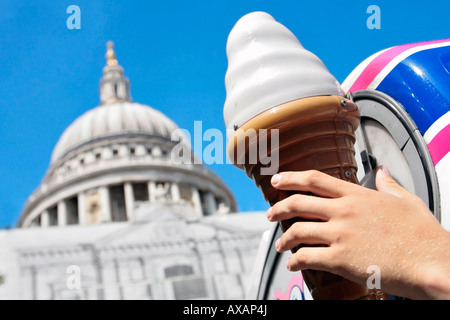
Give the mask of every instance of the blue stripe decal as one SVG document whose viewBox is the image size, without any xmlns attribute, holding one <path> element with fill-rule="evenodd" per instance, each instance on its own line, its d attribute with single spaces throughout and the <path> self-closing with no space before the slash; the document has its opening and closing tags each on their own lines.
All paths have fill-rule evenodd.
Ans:
<svg viewBox="0 0 450 320">
<path fill-rule="evenodd" d="M 432 124 L 443 115 L 450 110 L 450 46 L 424 50 L 413 54 L 398 64 L 383 80 L 376 89 L 387 94 L 402 104 L 405 109 L 414 121 L 423 135 Z"/>
</svg>

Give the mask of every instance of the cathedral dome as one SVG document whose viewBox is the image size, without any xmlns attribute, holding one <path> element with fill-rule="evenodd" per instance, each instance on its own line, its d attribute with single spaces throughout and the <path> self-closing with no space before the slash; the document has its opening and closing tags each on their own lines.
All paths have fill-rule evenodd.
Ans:
<svg viewBox="0 0 450 320">
<path fill-rule="evenodd" d="M 18 222 L 18 227 L 49 226 L 86 225 L 102 223 L 131 221 L 144 221 L 148 218 L 141 212 L 150 212 L 160 207 L 181 212 L 190 220 L 206 215 L 226 214 L 236 211 L 237 207 L 234 196 L 218 175 L 197 161 L 187 138 L 174 122 L 163 113 L 151 107 L 131 101 L 130 82 L 125 76 L 123 68 L 118 64 L 113 47 L 113 43 L 109 42 L 106 56 L 107 60 L 100 83 L 100 104 L 77 118 L 63 133 L 54 148 L 48 169 L 41 183 L 27 200 Z M 172 152 L 179 143 L 183 144 L 182 158 L 187 162 L 179 163 L 172 158 Z"/>
<path fill-rule="evenodd" d="M 109 139 L 122 135 L 133 134 L 155 136 L 170 140 L 172 134 L 178 127 L 175 123 L 161 112 L 148 106 L 132 102 L 125 101 L 112 104 L 98 106 L 88 111 L 75 120 L 62 134 L 53 151 L 50 164 L 53 164 L 70 152 L 86 144 L 104 139 Z"/>
<path fill-rule="evenodd" d="M 132 102 L 130 91 L 130 81 L 124 74 L 124 69 L 119 65 L 114 51 L 112 42 L 108 42 L 106 57 L 107 63 L 103 70 L 103 75 L 100 81 L 100 105 L 88 111 L 75 120 L 64 132 L 57 143 L 52 154 L 50 164 L 51 166 L 71 152 L 89 143 L 95 143 L 101 140 L 110 139 L 118 136 L 129 135 L 152 136 L 170 140 L 173 132 L 178 128 L 176 124 L 161 112 L 148 106 Z"/>
</svg>

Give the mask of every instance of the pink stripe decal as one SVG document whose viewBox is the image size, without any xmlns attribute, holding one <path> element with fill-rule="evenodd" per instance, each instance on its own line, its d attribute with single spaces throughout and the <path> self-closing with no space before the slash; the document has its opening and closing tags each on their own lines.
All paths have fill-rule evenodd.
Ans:
<svg viewBox="0 0 450 320">
<path fill-rule="evenodd" d="M 401 45 L 392 48 L 384 52 L 372 60 L 369 64 L 363 71 L 357 79 L 349 90 L 349 92 L 354 92 L 360 90 L 366 89 L 375 78 L 387 65 L 390 62 L 396 57 L 407 50 L 415 47 L 445 42 L 449 41 L 450 39 L 443 39 L 439 40 L 436 40 L 424 42 Z"/>
<path fill-rule="evenodd" d="M 441 130 L 427 145 L 431 155 L 434 165 L 436 165 L 450 150 L 450 124 L 449 124 Z"/>
</svg>

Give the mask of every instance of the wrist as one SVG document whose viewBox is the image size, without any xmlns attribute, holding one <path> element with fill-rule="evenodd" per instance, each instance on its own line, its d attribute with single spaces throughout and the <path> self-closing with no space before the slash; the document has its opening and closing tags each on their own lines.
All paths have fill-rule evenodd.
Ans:
<svg viewBox="0 0 450 320">
<path fill-rule="evenodd" d="M 442 237 L 438 238 L 441 241 L 435 241 L 433 244 L 429 243 L 428 253 L 421 258 L 422 262 L 416 280 L 419 295 L 418 299 L 441 299 L 450 300 L 450 255 L 448 251 L 450 247 L 450 233 L 446 232 L 442 232 Z"/>
<path fill-rule="evenodd" d="M 421 293 L 418 298 L 421 299 L 433 299 L 450 300 L 450 273 L 448 268 L 442 268 L 442 266 L 428 266 L 424 271 L 419 282 L 419 292 Z"/>
</svg>

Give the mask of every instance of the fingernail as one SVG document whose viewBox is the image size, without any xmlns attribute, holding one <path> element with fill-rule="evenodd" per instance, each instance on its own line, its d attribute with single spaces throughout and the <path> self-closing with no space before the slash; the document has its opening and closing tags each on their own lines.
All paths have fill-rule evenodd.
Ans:
<svg viewBox="0 0 450 320">
<path fill-rule="evenodd" d="M 385 166 L 383 165 L 379 167 L 379 171 L 380 170 L 382 174 L 389 176 L 391 176 L 390 172 L 388 168 Z"/>
<path fill-rule="evenodd" d="M 277 239 L 275 243 L 275 247 L 277 251 L 278 251 L 280 243 L 280 239 Z"/>
<path fill-rule="evenodd" d="M 272 208 L 271 206 L 267 211 L 267 217 L 270 221 L 271 216 Z"/>
<path fill-rule="evenodd" d="M 274 185 L 278 184 L 281 179 L 282 175 L 281 177 L 281 174 L 276 174 L 272 176 L 271 181 L 272 185 Z"/>
<path fill-rule="evenodd" d="M 286 267 L 290 272 L 290 268 L 289 259 L 286 264 Z"/>
</svg>

